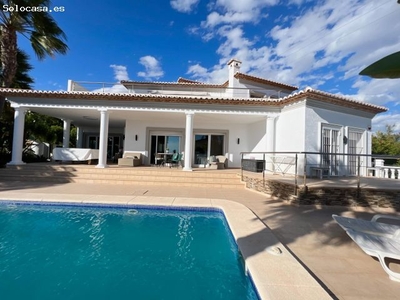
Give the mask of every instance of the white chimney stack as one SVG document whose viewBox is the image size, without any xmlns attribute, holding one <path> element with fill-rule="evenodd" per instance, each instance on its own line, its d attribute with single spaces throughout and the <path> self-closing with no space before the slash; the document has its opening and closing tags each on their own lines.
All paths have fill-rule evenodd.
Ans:
<svg viewBox="0 0 400 300">
<path fill-rule="evenodd" d="M 242 62 L 234 58 L 228 62 L 229 70 L 229 87 L 232 88 L 238 87 L 238 82 L 236 78 L 233 76 L 238 72 L 240 72 L 240 67 L 242 63 Z"/>
<path fill-rule="evenodd" d="M 241 90 L 238 89 L 241 87 L 239 80 L 234 77 L 236 73 L 240 72 L 240 67 L 242 63 L 242 62 L 234 58 L 228 62 L 229 73 L 229 77 L 228 94 L 229 94 L 233 97 L 241 97 Z"/>
</svg>

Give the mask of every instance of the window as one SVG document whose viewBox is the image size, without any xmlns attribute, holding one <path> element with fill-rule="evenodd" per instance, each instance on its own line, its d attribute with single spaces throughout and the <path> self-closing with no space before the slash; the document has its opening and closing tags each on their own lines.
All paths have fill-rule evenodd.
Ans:
<svg viewBox="0 0 400 300">
<path fill-rule="evenodd" d="M 223 155 L 225 153 L 224 148 L 224 135 L 214 134 L 195 134 L 194 161 L 195 165 L 203 166 L 207 163 L 208 157 L 213 156 Z"/>
<path fill-rule="evenodd" d="M 363 133 L 362 131 L 354 129 L 349 129 L 348 146 L 348 169 L 349 175 L 357 175 L 358 157 L 359 156 L 353 155 L 350 154 L 362 154 L 364 150 L 363 143 L 363 138 L 362 140 Z M 364 159 L 360 157 L 361 161 L 362 160 Z"/>
<path fill-rule="evenodd" d="M 181 152 L 180 147 L 181 137 L 176 135 L 151 135 L 151 146 L 150 144 L 151 154 L 150 163 L 154 165 L 155 159 L 155 154 L 160 153 L 167 153 L 165 152 L 174 153 L 179 153 Z"/>
<path fill-rule="evenodd" d="M 329 167 L 330 171 L 330 175 L 339 175 L 339 165 L 340 161 L 339 156 L 335 153 L 339 153 L 340 145 L 339 137 L 340 135 L 340 127 L 337 127 L 329 125 L 323 125 L 322 130 L 322 140 L 321 147 L 322 157 L 321 166 Z"/>
</svg>

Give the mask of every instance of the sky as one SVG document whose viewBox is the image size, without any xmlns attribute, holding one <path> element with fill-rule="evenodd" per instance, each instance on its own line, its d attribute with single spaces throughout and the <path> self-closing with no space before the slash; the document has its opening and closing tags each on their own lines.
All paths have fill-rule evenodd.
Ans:
<svg viewBox="0 0 400 300">
<path fill-rule="evenodd" d="M 50 8 L 63 7 L 62 12 L 51 12 L 52 16 L 67 35 L 68 53 L 39 61 L 31 49 L 29 42 L 23 35 L 18 37 L 19 46 L 30 55 L 34 69 L 30 74 L 35 80 L 34 88 L 42 90 L 66 90 L 68 78 L 76 81 L 113 83 L 123 80 L 172 82 L 181 77 L 207 82 L 224 83 L 228 75 L 227 63 L 232 57 L 242 61 L 241 72 L 296 86 L 302 89 L 308 87 L 390 108 L 387 113 L 377 115 L 373 120 L 373 131 L 385 131 L 385 125 L 395 125 L 395 130 L 400 132 L 400 79 L 372 79 L 357 74 L 366 66 L 387 55 L 400 50 L 400 4 L 395 0 L 348 0 L 344 1 L 330 0 L 176 0 L 95 0 L 53 0 Z"/>
</svg>

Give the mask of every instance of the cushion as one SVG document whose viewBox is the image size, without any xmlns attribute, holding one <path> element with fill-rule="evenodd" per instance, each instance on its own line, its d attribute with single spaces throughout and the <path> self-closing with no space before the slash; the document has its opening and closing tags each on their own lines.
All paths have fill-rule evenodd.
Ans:
<svg viewBox="0 0 400 300">
<path fill-rule="evenodd" d="M 135 159 L 133 158 L 141 159 L 141 155 L 143 155 L 139 152 L 133 151 L 125 151 L 123 157 L 126 158 L 130 158 Z"/>
</svg>

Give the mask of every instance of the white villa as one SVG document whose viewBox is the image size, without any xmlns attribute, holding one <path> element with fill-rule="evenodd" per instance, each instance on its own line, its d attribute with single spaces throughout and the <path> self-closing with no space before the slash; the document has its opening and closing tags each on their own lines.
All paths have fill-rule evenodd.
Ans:
<svg viewBox="0 0 400 300">
<path fill-rule="evenodd" d="M 22 152 L 24 125 L 24 113 L 28 110 L 62 119 L 64 123 L 64 147 L 68 147 L 70 125 L 74 124 L 78 129 L 77 148 L 99 149 L 98 168 L 107 167 L 107 161 L 122 146 L 124 151 L 142 152 L 142 165 L 153 165 L 156 153 L 165 153 L 167 149 L 171 152 L 183 153 L 183 171 L 189 171 L 196 167 L 207 166 L 209 156 L 224 155 L 227 159 L 227 167 L 241 167 L 241 152 L 324 152 L 358 154 L 371 154 L 371 120 L 376 114 L 386 111 L 386 108 L 308 88 L 297 92 L 297 87 L 245 74 L 240 72 L 241 62 L 233 58 L 228 64 L 229 72 L 228 80 L 221 84 L 210 84 L 179 78 L 177 82 L 153 82 L 123 81 L 112 89 L 108 88 L 93 90 L 86 89 L 83 83 L 69 81 L 68 91 L 50 91 L 11 89 L 0 89 L 0 94 L 5 96 L 15 110 L 14 139 L 11 165 L 22 164 Z M 332 170 L 333 175 L 346 175 L 347 170 Z"/>
</svg>

